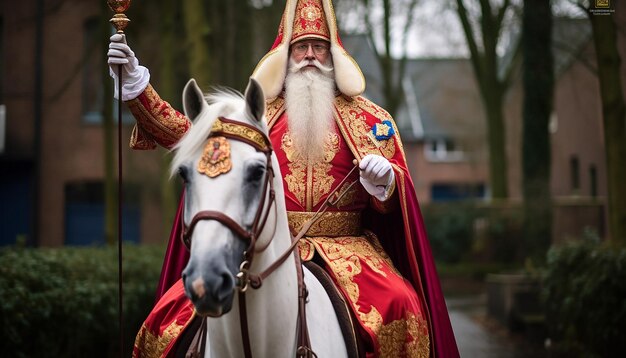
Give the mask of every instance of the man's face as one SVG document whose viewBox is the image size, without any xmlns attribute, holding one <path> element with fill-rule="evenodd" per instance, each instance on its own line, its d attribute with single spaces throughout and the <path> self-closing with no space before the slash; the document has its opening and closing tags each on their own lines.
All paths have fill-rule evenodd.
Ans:
<svg viewBox="0 0 626 358">
<path fill-rule="evenodd" d="M 317 60 L 322 64 L 326 64 L 330 55 L 329 50 L 329 42 L 322 40 L 303 40 L 295 43 L 291 46 L 291 52 L 290 57 L 296 62 L 294 63 L 299 63 L 304 60 L 310 61 L 313 60 Z M 314 67 L 316 66 L 310 65 Z"/>
</svg>

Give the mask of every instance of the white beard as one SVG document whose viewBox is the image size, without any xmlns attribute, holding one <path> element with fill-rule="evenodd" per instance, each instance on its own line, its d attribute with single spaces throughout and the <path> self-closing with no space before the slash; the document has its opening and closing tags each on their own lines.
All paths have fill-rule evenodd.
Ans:
<svg viewBox="0 0 626 358">
<path fill-rule="evenodd" d="M 324 155 L 324 146 L 327 136 L 334 131 L 333 107 L 334 107 L 335 88 L 334 75 L 332 66 L 324 65 L 315 60 L 318 69 L 304 68 L 309 63 L 305 59 L 298 64 L 290 60 L 289 69 L 285 82 L 285 99 L 289 130 L 292 141 L 297 153 L 310 162 L 316 162 L 322 159 Z"/>
</svg>

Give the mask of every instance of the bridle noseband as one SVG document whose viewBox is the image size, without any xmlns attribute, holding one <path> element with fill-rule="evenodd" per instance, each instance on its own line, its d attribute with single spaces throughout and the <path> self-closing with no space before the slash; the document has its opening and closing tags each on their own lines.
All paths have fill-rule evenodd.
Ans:
<svg viewBox="0 0 626 358">
<path fill-rule="evenodd" d="M 252 125 L 228 119 L 220 116 L 213 125 L 209 138 L 221 136 L 248 144 L 256 150 L 265 154 L 266 158 L 266 168 L 263 183 L 262 193 L 267 193 L 269 188 L 269 200 L 261 199 L 250 228 L 244 228 L 234 220 L 222 212 L 210 210 L 200 211 L 193 217 L 189 225 L 185 225 L 181 234 L 181 239 L 186 247 L 190 250 L 192 234 L 198 222 L 206 220 L 215 220 L 228 228 L 238 236 L 248 242 L 248 247 L 245 251 L 238 276 L 237 288 L 241 291 L 246 291 L 248 284 L 248 271 L 254 255 L 257 240 L 264 228 L 275 200 L 275 193 L 273 185 L 274 171 L 272 165 L 272 145 L 267 135 Z"/>
</svg>

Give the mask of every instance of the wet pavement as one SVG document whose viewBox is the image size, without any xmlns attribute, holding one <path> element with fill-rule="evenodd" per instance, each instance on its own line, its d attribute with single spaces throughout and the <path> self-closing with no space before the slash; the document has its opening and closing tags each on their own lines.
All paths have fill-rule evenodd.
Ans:
<svg viewBox="0 0 626 358">
<path fill-rule="evenodd" d="M 509 334 L 507 330 L 488 318 L 486 314 L 486 299 L 484 295 L 458 298 L 450 298 L 446 300 L 451 321 L 461 358 L 521 358 L 542 357 L 542 354 L 532 353 L 527 347 L 523 347 L 524 343 Z"/>
</svg>

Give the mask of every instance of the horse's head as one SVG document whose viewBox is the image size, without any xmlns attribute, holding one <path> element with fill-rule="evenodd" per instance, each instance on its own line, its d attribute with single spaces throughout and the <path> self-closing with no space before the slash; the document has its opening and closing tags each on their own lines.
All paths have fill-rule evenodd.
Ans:
<svg viewBox="0 0 626 358">
<path fill-rule="evenodd" d="M 183 93 L 184 112 L 195 123 L 175 149 L 176 153 L 172 165 L 172 172 L 180 175 L 185 183 L 184 223 L 186 228 L 183 238 L 190 247 L 190 259 L 183 273 L 185 292 L 194 304 L 198 313 L 202 315 L 218 316 L 230 311 L 240 269 L 257 238 L 270 212 L 270 188 L 273 177 L 271 148 L 264 119 L 265 104 L 262 90 L 256 81 L 251 80 L 244 96 L 230 91 L 216 92 L 206 98 L 192 79 L 186 86 Z"/>
</svg>

